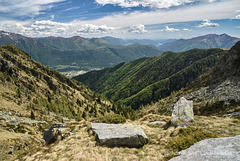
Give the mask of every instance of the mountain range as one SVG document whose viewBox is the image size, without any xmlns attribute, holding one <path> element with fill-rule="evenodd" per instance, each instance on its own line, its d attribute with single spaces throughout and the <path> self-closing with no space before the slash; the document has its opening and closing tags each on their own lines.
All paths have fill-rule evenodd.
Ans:
<svg viewBox="0 0 240 161">
<path fill-rule="evenodd" d="M 219 48 L 223 48 L 230 49 L 236 42 L 240 40 L 239 38 L 228 36 L 230 35 L 224 34 L 219 35 L 215 34 L 209 34 L 207 35 L 201 36 L 189 39 L 181 39 L 158 46 L 161 49 L 165 51 L 169 51 L 180 52 L 185 51 L 196 48 L 201 49 Z"/>
<path fill-rule="evenodd" d="M 29 53 L 34 60 L 41 62 L 41 63 L 61 72 L 65 71 L 78 70 L 76 71 L 82 70 L 86 71 L 91 70 L 94 68 L 104 68 L 112 66 L 117 64 L 121 62 L 126 62 L 142 57 L 150 57 L 154 56 L 161 55 L 163 51 L 153 46 L 149 45 L 134 44 L 127 46 L 115 46 L 109 43 L 103 39 L 98 38 L 94 38 L 90 39 L 76 36 L 69 38 L 56 37 L 34 38 L 27 37 L 17 34 L 1 31 L 0 34 L 0 46 L 8 44 L 12 44 Z"/>
<path fill-rule="evenodd" d="M 142 58 L 126 63 L 122 63 L 117 66 L 98 71 L 92 71 L 85 74 L 74 77 L 74 79 L 78 80 L 97 92 L 105 94 L 109 98 L 124 104 L 130 106 L 134 109 L 138 109 L 141 105 L 145 105 L 151 103 L 151 101 L 156 101 L 162 98 L 169 96 L 173 91 L 177 91 L 185 87 L 201 74 L 207 71 L 209 68 L 214 66 L 222 56 L 228 52 L 226 50 L 218 49 L 193 49 L 188 51 L 179 53 L 167 52 L 160 56 L 149 58 Z"/>
</svg>

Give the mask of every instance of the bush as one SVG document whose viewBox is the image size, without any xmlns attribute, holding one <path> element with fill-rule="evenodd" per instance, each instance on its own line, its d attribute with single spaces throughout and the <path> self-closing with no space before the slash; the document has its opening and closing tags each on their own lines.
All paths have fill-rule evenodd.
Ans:
<svg viewBox="0 0 240 161">
<path fill-rule="evenodd" d="M 217 137 L 217 135 L 200 128 L 189 127 L 187 128 L 181 128 L 179 131 L 179 136 L 176 138 L 170 140 L 169 145 L 172 150 L 173 151 L 175 152 L 183 150 L 188 148 L 195 143 L 208 138 L 212 138 Z"/>
<path fill-rule="evenodd" d="M 104 116 L 103 116 L 99 118 L 98 117 L 98 122 L 107 123 L 114 123 L 112 124 L 125 123 L 126 122 L 126 118 L 124 116 L 117 114 L 109 114 Z"/>
</svg>

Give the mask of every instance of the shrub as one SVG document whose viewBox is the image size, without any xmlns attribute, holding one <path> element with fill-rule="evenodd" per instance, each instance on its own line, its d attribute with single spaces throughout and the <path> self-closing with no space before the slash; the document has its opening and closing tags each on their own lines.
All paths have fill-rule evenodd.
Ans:
<svg viewBox="0 0 240 161">
<path fill-rule="evenodd" d="M 103 116 L 99 118 L 98 119 L 99 122 L 106 123 L 114 123 L 112 124 L 125 123 L 126 122 L 126 118 L 124 116 L 117 114 L 109 114 L 104 116 Z"/>
<path fill-rule="evenodd" d="M 217 135 L 200 128 L 189 127 L 187 128 L 181 128 L 179 131 L 179 136 L 170 140 L 169 145 L 173 152 L 174 151 L 180 151 L 188 148 L 195 143 L 208 138 L 212 138 L 217 137 Z"/>
</svg>

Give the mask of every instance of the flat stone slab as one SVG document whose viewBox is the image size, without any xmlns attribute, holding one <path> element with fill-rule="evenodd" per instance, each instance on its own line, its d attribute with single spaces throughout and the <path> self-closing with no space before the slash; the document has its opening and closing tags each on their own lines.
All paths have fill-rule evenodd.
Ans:
<svg viewBox="0 0 240 161">
<path fill-rule="evenodd" d="M 240 135 L 236 135 L 238 136 L 232 137 L 215 138 L 207 139 L 203 140 L 191 146 L 191 147 L 180 152 L 179 153 L 180 156 L 173 158 L 169 161 L 240 161 Z"/>
<path fill-rule="evenodd" d="M 93 131 L 97 136 L 101 145 L 105 145 L 111 147 L 117 146 L 119 147 L 123 147 L 138 148 L 143 146 L 148 143 L 148 139 L 146 135 L 140 126 L 136 125 L 115 124 L 98 123 L 91 123 L 91 126 Z"/>
</svg>

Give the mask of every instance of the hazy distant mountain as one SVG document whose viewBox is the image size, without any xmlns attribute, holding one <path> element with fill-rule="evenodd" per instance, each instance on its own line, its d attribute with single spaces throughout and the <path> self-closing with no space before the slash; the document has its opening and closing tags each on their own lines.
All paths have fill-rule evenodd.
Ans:
<svg viewBox="0 0 240 161">
<path fill-rule="evenodd" d="M 78 36 L 70 37 L 72 38 L 55 37 L 35 38 L 31 38 L 27 37 L 17 34 L 1 31 L 0 32 L 0 45 L 12 44 L 16 46 L 29 53 L 33 59 L 40 62 L 45 65 L 49 66 L 59 71 L 82 70 L 90 70 L 94 68 L 103 68 L 108 67 L 119 64 L 121 62 L 126 62 L 142 57 L 150 57 L 159 55 L 163 54 L 161 50 L 153 46 L 136 44 L 127 46 L 115 46 L 109 43 L 105 39 L 95 38 L 89 39 Z"/>
<path fill-rule="evenodd" d="M 159 46 L 159 48 L 166 51 L 170 51 L 179 52 L 188 50 L 196 48 L 201 49 L 220 48 L 225 48 L 229 49 L 240 39 L 235 37 L 232 37 L 226 34 L 219 35 L 213 34 L 209 34 L 207 35 L 201 36 L 190 39 L 183 39 L 177 40 L 173 42 L 162 44 L 164 45 Z"/>
<path fill-rule="evenodd" d="M 139 44 L 146 45 L 152 45 L 157 47 L 157 46 L 167 43 L 175 41 L 177 39 L 122 39 L 108 36 L 106 37 L 100 38 L 106 41 L 110 44 L 115 45 L 120 45 L 124 46 L 137 43 Z"/>
</svg>

